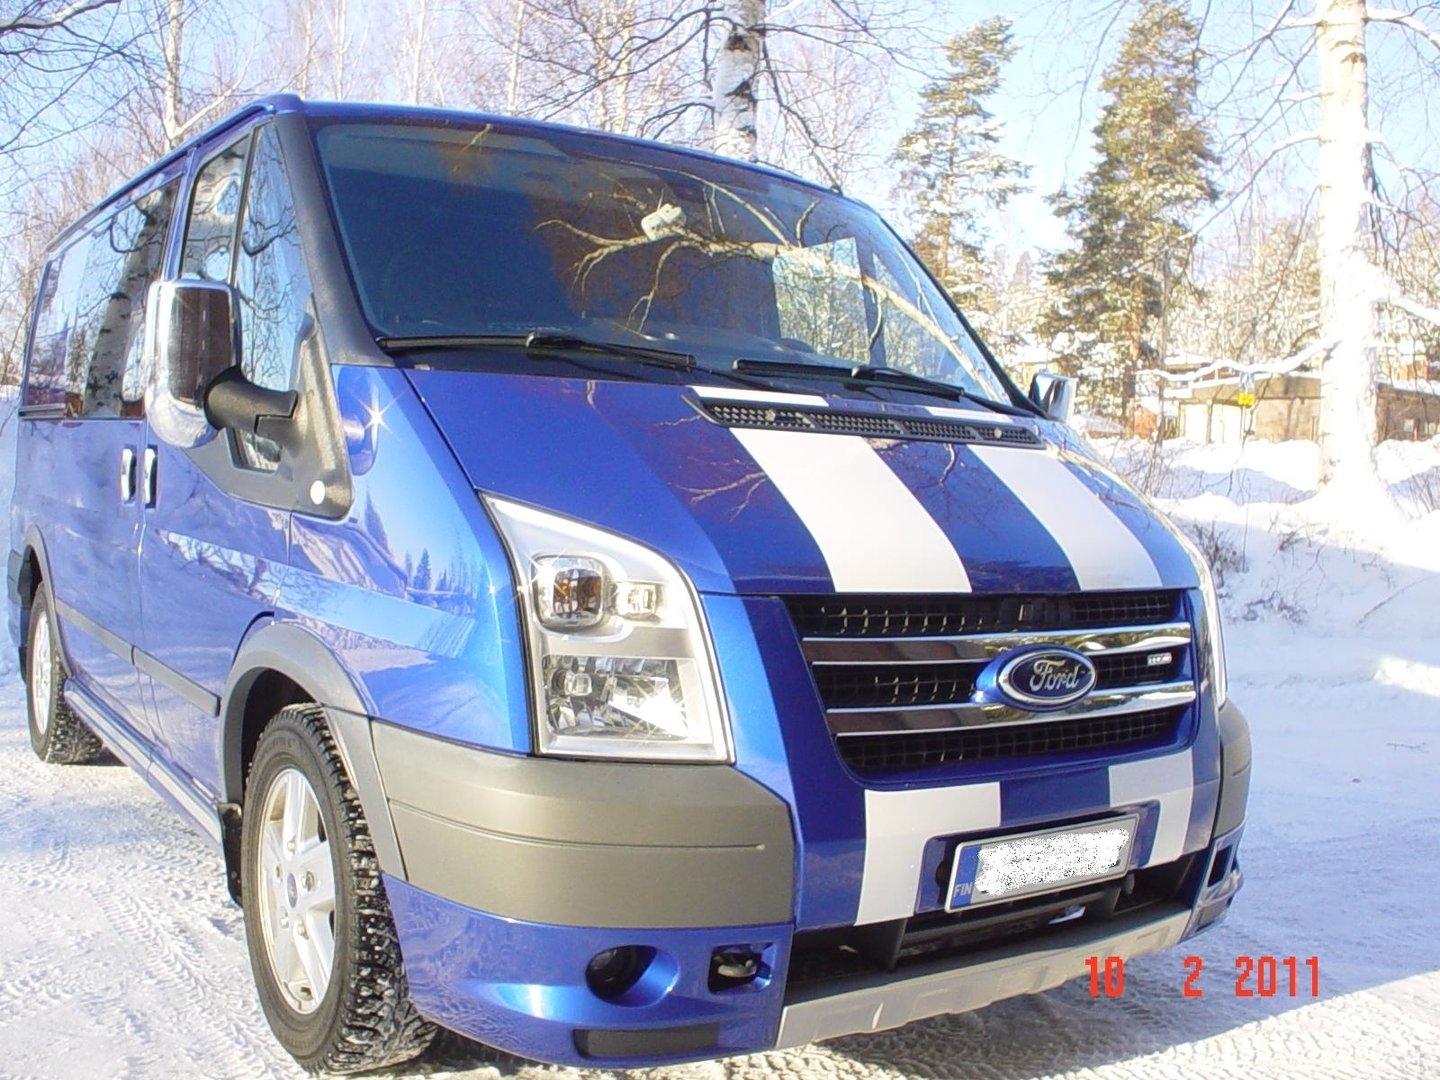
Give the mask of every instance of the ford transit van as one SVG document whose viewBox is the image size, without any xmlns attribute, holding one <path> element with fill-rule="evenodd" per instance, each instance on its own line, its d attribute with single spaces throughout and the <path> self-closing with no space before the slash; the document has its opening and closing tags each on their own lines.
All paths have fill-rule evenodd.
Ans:
<svg viewBox="0 0 1440 1080">
<path fill-rule="evenodd" d="M 30 740 L 41 759 L 76 764 L 108 747 L 218 846 L 244 917 L 258 995 L 278 1041 L 309 1069 L 359 1070 L 406 1060 L 443 1027 L 543 1062 L 631 1067 L 744 1053 L 885 1028 L 1063 984 L 1100 959 L 1161 951 L 1221 919 L 1237 891 L 1250 759 L 1248 727 L 1227 693 L 1218 608 L 1207 567 L 1173 525 L 1093 457 L 1067 425 L 1072 383 L 1044 377 L 1022 394 L 898 235 L 864 205 L 780 172 L 657 144 L 500 117 L 308 101 L 261 99 L 170 154 L 57 237 L 47 255 L 26 352 L 9 562 L 10 625 L 28 687 Z"/>
</svg>

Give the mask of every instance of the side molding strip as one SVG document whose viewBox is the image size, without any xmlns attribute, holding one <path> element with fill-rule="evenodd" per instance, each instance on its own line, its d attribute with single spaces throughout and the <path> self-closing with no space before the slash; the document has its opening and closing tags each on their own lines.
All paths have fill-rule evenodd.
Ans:
<svg viewBox="0 0 1440 1080">
<path fill-rule="evenodd" d="M 218 716 L 220 703 L 219 697 L 144 651 L 134 648 L 134 665 L 209 716 Z"/>
<path fill-rule="evenodd" d="M 97 623 L 68 603 L 56 597 L 53 605 L 59 615 L 84 633 L 98 641 L 107 649 L 134 664 L 134 648 L 128 641 Z"/>
<path fill-rule="evenodd" d="M 62 618 L 102 644 L 107 649 L 130 662 L 141 671 L 155 679 L 209 716 L 218 716 L 220 701 L 219 697 L 113 632 L 102 626 L 67 602 L 55 598 L 55 608 Z"/>
</svg>

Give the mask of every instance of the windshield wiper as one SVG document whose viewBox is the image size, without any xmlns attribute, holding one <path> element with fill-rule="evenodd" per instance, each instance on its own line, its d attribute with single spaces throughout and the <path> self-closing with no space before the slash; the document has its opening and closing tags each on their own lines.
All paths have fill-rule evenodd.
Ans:
<svg viewBox="0 0 1440 1080">
<path fill-rule="evenodd" d="M 739 358 L 732 363 L 733 369 L 742 373 L 830 378 L 855 383 L 888 384 L 900 389 L 908 389 L 956 400 L 967 400 L 1007 415 L 1030 417 L 1031 413 L 1008 404 L 996 401 L 961 387 L 916 375 L 900 369 L 862 365 L 846 366 Z"/>
<path fill-rule="evenodd" d="M 498 348 L 521 349 L 532 355 L 578 353 L 595 353 L 645 362 L 683 371 L 692 371 L 696 366 L 695 356 L 686 353 L 587 338 L 562 332 L 533 331 L 522 334 L 436 335 L 376 338 L 378 344 L 382 349 L 403 351 L 456 350 L 480 348 Z"/>
</svg>

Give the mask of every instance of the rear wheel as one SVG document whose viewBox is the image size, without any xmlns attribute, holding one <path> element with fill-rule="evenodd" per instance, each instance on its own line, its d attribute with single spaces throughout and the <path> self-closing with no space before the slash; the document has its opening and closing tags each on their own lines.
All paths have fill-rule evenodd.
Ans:
<svg viewBox="0 0 1440 1080">
<path fill-rule="evenodd" d="M 300 705 L 281 710 L 261 735 L 247 782 L 242 819 L 242 897 L 251 963 L 263 1009 L 278 1040 L 306 1069 L 350 1073 L 392 1065 L 417 1055 L 432 1041 L 435 1029 L 411 1005 L 392 917 L 360 803 L 318 705 Z"/>
<path fill-rule="evenodd" d="M 59 764 L 81 764 L 93 760 L 102 750 L 102 742 L 69 708 L 62 696 L 65 674 L 59 644 L 46 592 L 42 587 L 34 598 L 30 613 L 26 656 L 27 710 L 30 739 L 33 751 L 42 761 Z"/>
</svg>

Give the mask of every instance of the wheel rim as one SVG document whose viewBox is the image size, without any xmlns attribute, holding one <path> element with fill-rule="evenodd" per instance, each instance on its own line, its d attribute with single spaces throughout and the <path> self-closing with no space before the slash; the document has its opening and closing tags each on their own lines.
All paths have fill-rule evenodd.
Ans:
<svg viewBox="0 0 1440 1080">
<path fill-rule="evenodd" d="M 285 768 L 272 780 L 262 806 L 257 872 L 261 887 L 260 918 L 264 947 L 274 978 L 288 1004 L 302 1015 L 315 1011 L 323 1001 L 331 978 L 334 955 L 335 881 L 330 846 L 315 793 L 305 776 L 296 768 Z"/>
<path fill-rule="evenodd" d="M 30 663 L 30 683 L 32 691 L 31 709 L 35 726 L 41 736 L 45 734 L 49 724 L 53 686 L 53 668 L 51 631 L 48 618 L 42 613 L 32 641 Z"/>
</svg>

